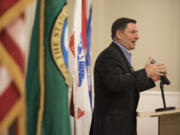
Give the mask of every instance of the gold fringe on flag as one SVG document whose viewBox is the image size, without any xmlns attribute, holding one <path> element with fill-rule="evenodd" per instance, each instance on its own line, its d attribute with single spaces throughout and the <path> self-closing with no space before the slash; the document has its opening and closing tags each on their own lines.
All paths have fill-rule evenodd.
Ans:
<svg viewBox="0 0 180 135">
<path fill-rule="evenodd" d="M 31 3 L 35 1 L 36 0 L 22 0 L 17 2 L 16 3 L 16 4 L 7 10 L 4 14 L 0 16 L 0 31 L 12 21 L 16 18 L 20 16 Z"/>
<path fill-rule="evenodd" d="M 5 130 L 6 129 L 10 126 L 15 119 L 20 117 L 22 119 L 18 119 L 20 120 L 18 123 L 18 129 L 19 135 L 25 135 L 26 124 L 25 121 L 25 86 L 25 79 L 23 73 L 22 73 L 20 68 L 9 53 L 6 50 L 3 46 L 1 42 L 0 43 L 0 61 L 1 65 L 7 69 L 9 73 L 12 77 L 14 82 L 18 89 L 20 93 L 20 98 L 8 113 L 5 118 L 1 121 L 0 126 L 0 134 L 2 134 Z"/>
<path fill-rule="evenodd" d="M 40 106 L 38 114 L 38 118 L 37 129 L 36 135 L 40 135 L 41 133 L 41 125 L 43 116 L 44 108 L 44 94 L 45 90 L 44 77 L 44 55 L 45 57 L 44 52 L 44 20 L 45 16 L 44 18 L 45 14 L 44 16 L 45 6 L 45 0 L 41 0 L 40 7 L 40 25 L 39 23 L 40 29 L 40 36 L 39 34 L 40 38 L 39 43 L 40 48 L 39 53 L 40 53 L 39 57 L 40 65 L 40 70 L 39 68 L 40 72 Z"/>
<path fill-rule="evenodd" d="M 3 46 L 3 45 L 0 41 L 0 61 L 1 65 L 5 67 L 8 71 L 11 76 L 12 76 L 14 82 L 18 89 L 20 93 L 20 98 L 11 109 L 6 116 L 0 123 L 0 134 L 4 134 L 2 133 L 11 125 L 13 121 L 17 118 L 18 128 L 18 135 L 26 135 L 26 114 L 25 95 L 25 78 L 19 67 L 16 63 L 12 57 L 6 50 Z M 16 4 L 7 10 L 4 14 L 0 16 L 0 33 L 2 29 L 15 19 L 19 17 L 31 3 L 35 1 L 36 0 L 21 0 L 17 2 L 16 3 Z"/>
</svg>

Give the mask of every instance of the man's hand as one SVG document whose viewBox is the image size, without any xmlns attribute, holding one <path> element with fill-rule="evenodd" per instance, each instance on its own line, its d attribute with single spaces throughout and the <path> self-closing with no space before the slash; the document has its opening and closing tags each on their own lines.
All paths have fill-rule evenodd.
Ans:
<svg viewBox="0 0 180 135">
<path fill-rule="evenodd" d="M 166 77 L 167 73 L 165 65 L 161 63 L 157 63 L 151 64 L 152 59 L 150 56 L 145 66 L 145 69 L 148 77 L 151 78 L 152 78 L 153 81 L 156 81 L 160 80 L 160 76 L 164 76 L 165 75 Z"/>
</svg>

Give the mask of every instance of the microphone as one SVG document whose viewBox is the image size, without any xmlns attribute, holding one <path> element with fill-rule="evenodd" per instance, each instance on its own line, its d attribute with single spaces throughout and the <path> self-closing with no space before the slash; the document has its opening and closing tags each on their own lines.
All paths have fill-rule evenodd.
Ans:
<svg viewBox="0 0 180 135">
<path fill-rule="evenodd" d="M 173 106 L 171 107 L 166 107 L 166 104 L 164 92 L 164 85 L 163 87 L 164 84 L 169 85 L 170 83 L 170 82 L 166 76 L 161 76 L 160 87 L 162 96 L 163 104 L 163 108 L 159 108 L 155 109 L 156 112 L 167 111 L 171 110 L 175 110 L 177 108 Z M 153 59 L 152 58 L 151 64 L 153 64 L 157 62 Z"/>
<path fill-rule="evenodd" d="M 160 79 L 161 77 L 161 82 L 164 84 L 169 85 L 170 83 L 170 82 L 166 76 L 161 76 Z M 151 64 L 153 64 L 157 62 L 153 59 L 152 58 Z"/>
</svg>

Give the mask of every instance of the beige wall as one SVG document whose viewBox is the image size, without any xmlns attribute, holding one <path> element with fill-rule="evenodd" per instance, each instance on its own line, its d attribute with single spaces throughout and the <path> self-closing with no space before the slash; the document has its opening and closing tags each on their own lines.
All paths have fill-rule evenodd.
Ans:
<svg viewBox="0 0 180 135">
<path fill-rule="evenodd" d="M 110 35 L 111 27 L 112 22 L 116 19 L 120 17 L 128 17 L 133 18 L 137 20 L 137 24 L 139 31 L 140 38 L 137 44 L 136 50 L 132 51 L 132 62 L 135 69 L 140 69 L 144 66 L 149 56 L 153 57 L 156 61 L 165 63 L 168 71 L 168 77 L 172 82 L 170 86 L 165 87 L 165 91 L 166 90 L 180 91 L 180 71 L 178 70 L 180 65 L 180 56 L 179 52 L 180 48 L 179 44 L 180 42 L 180 15 L 179 17 L 180 9 L 180 0 L 94 0 L 93 10 L 92 43 L 92 63 L 93 67 L 98 54 L 106 47 L 108 46 L 111 41 Z M 157 84 L 155 90 L 159 90 L 159 84 Z"/>
</svg>

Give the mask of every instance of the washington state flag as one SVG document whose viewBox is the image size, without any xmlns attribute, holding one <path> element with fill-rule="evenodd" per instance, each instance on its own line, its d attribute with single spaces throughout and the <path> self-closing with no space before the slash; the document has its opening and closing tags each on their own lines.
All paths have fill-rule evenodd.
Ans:
<svg viewBox="0 0 180 135">
<path fill-rule="evenodd" d="M 27 121 L 27 135 L 71 135 L 70 126 L 70 119 L 68 97 L 68 77 L 67 62 L 68 58 L 67 49 L 67 24 L 67 5 L 66 0 L 38 0 L 31 41 L 30 51 L 29 55 L 26 80 L 26 85 Z"/>
</svg>

